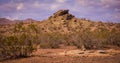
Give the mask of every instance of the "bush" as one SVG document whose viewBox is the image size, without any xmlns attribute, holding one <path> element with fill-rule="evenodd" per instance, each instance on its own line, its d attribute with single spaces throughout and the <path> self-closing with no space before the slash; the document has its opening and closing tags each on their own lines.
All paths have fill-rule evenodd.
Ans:
<svg viewBox="0 0 120 63">
<path fill-rule="evenodd" d="M 61 38 L 59 33 L 45 33 L 47 34 L 43 34 L 41 38 L 41 40 L 40 47 L 43 48 L 59 48 L 59 45 L 61 41 Z"/>
<path fill-rule="evenodd" d="M 106 39 L 107 44 L 116 46 L 120 47 L 120 33 L 119 32 L 117 33 L 111 33 L 107 39 L 107 41 Z"/>
<path fill-rule="evenodd" d="M 31 41 L 19 41 L 19 39 L 15 36 L 11 36 L 7 37 L 3 39 L 3 43 L 1 45 L 0 43 L 1 50 L 3 57 L 15 58 L 20 57 L 26 57 L 30 55 L 30 53 L 32 53 L 34 49 L 35 49 L 33 43 L 32 45 Z"/>
<path fill-rule="evenodd" d="M 0 43 L 0 47 L 1 51 L 0 50 L 1 54 L 0 53 L 1 57 L 8 58 L 15 58 L 22 57 L 26 57 L 30 56 L 33 51 L 37 49 L 36 48 L 37 44 L 36 45 L 37 38 L 36 31 L 38 30 L 34 29 L 36 27 L 33 27 L 33 23 L 31 28 L 29 25 L 27 29 L 26 27 L 25 29 L 24 24 L 20 23 L 21 24 L 17 24 L 14 29 L 13 32 L 14 30 L 14 34 L 12 34 L 8 36 L 6 36 L 2 35 L 2 39 L 0 41 L 1 45 Z M 31 32 L 32 31 L 34 32 Z"/>
<path fill-rule="evenodd" d="M 69 39 L 68 40 L 70 41 L 67 42 L 68 44 L 76 46 L 76 47 L 82 49 L 80 50 L 91 49 L 97 49 L 102 48 L 107 44 L 103 44 L 106 42 L 106 38 L 103 34 L 103 37 L 101 33 L 99 33 L 97 34 L 93 32 L 85 31 L 83 32 L 78 32 L 77 34 L 75 33 L 70 35 Z M 99 37 L 99 35 L 100 35 L 100 36 Z"/>
</svg>

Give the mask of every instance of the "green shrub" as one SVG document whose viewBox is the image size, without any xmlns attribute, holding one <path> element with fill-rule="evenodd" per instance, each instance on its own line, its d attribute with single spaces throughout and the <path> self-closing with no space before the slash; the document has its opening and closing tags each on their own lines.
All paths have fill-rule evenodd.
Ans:
<svg viewBox="0 0 120 63">
<path fill-rule="evenodd" d="M 41 40 L 40 47 L 43 48 L 59 48 L 59 45 L 61 41 L 61 38 L 59 33 L 46 33 L 48 34 L 43 34 L 41 38 Z"/>
<path fill-rule="evenodd" d="M 26 57 L 30 56 L 32 52 L 36 50 L 37 42 L 36 44 L 37 40 L 37 36 L 36 32 L 37 34 L 36 30 L 37 31 L 33 25 L 32 23 L 32 26 L 28 26 L 28 28 L 25 27 L 24 24 L 20 23 L 16 25 L 15 26 L 15 27 L 13 31 L 14 31 L 14 34 L 13 34 L 6 36 L 2 36 L 2 38 L 0 41 L 1 44 L 0 45 L 1 52 L 0 50 L 1 54 L 0 53 L 1 57 L 8 58 L 15 58 L 22 57 Z M 32 31 L 34 32 L 31 32 Z"/>
<path fill-rule="evenodd" d="M 108 44 L 120 47 L 120 33 L 119 32 L 117 33 L 111 33 L 107 39 L 106 42 Z"/>
</svg>

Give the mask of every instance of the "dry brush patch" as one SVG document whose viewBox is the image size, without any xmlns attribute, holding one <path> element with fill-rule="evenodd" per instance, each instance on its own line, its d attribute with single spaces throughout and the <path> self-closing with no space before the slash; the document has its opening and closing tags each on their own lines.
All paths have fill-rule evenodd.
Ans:
<svg viewBox="0 0 120 63">
<path fill-rule="evenodd" d="M 4 58 L 13 58 L 26 57 L 30 56 L 30 54 L 36 49 L 37 43 L 36 45 L 37 37 L 36 32 L 37 34 L 35 27 L 35 25 L 31 24 L 26 28 L 27 27 L 24 27 L 23 23 L 18 23 L 20 24 L 16 24 L 13 31 L 14 33 L 10 35 L 6 36 L 5 35 L 1 35 L 0 44 L 1 42 L 0 47 L 0 56 Z"/>
</svg>

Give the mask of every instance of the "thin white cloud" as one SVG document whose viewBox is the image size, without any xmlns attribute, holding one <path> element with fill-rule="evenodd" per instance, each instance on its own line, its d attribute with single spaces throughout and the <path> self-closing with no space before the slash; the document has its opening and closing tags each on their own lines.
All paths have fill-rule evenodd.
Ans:
<svg viewBox="0 0 120 63">
<path fill-rule="evenodd" d="M 18 20 L 19 18 L 20 17 L 16 16 L 12 19 L 14 20 Z"/>
<path fill-rule="evenodd" d="M 11 17 L 9 16 L 4 17 L 11 20 Z"/>
<path fill-rule="evenodd" d="M 100 6 L 100 2 L 93 0 L 75 0 L 75 2 L 81 6 L 89 7 L 92 6 Z"/>
<path fill-rule="evenodd" d="M 40 7 L 41 5 L 41 3 L 37 1 L 36 1 L 32 4 L 36 7 Z"/>
<path fill-rule="evenodd" d="M 3 11 L 1 10 L 6 11 L 14 11 L 12 10 L 16 9 L 16 5 L 12 3 L 7 3 L 9 4 L 4 4 L 0 5 L 0 10 Z"/>
<path fill-rule="evenodd" d="M 76 0 L 76 2 L 82 6 L 87 6 L 88 5 L 86 0 Z"/>
<path fill-rule="evenodd" d="M 113 7 L 114 8 L 119 7 L 120 9 L 120 0 L 100 0 L 102 5 L 105 7 L 108 8 L 112 8 Z M 108 7 L 106 7 L 106 6 L 107 6 Z"/>
<path fill-rule="evenodd" d="M 19 3 L 16 8 L 18 10 L 22 10 L 24 8 L 24 4 L 23 3 Z"/>
<path fill-rule="evenodd" d="M 115 4 L 120 2 L 119 0 L 100 0 L 102 4 Z"/>
<path fill-rule="evenodd" d="M 94 0 L 75 0 L 75 2 L 81 6 L 90 7 L 95 7 L 108 8 L 114 8 L 119 7 L 120 9 L 120 0 L 98 0 L 100 1 Z"/>
<path fill-rule="evenodd" d="M 50 7 L 51 10 L 54 10 L 60 7 L 62 5 L 56 4 L 52 4 Z"/>
<path fill-rule="evenodd" d="M 6 16 L 5 18 L 12 20 L 18 20 L 19 18 L 19 16 Z"/>
<path fill-rule="evenodd" d="M 119 8 L 115 8 L 114 11 L 116 12 L 120 12 L 120 8 L 118 9 Z"/>
<path fill-rule="evenodd" d="M 67 1 L 65 0 L 56 0 L 56 2 L 61 3 L 65 3 Z"/>
</svg>

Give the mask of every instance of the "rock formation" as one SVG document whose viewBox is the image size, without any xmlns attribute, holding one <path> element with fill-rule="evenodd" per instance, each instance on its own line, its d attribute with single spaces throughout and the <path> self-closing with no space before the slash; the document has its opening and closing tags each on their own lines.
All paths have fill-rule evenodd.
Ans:
<svg viewBox="0 0 120 63">
<path fill-rule="evenodd" d="M 64 20 L 69 20 L 75 17 L 71 14 L 69 14 L 69 10 L 61 10 L 57 11 L 57 12 L 52 15 L 54 16 L 50 16 L 49 19 L 50 19 L 53 18 L 51 19 L 59 18 L 59 17 Z"/>
</svg>

